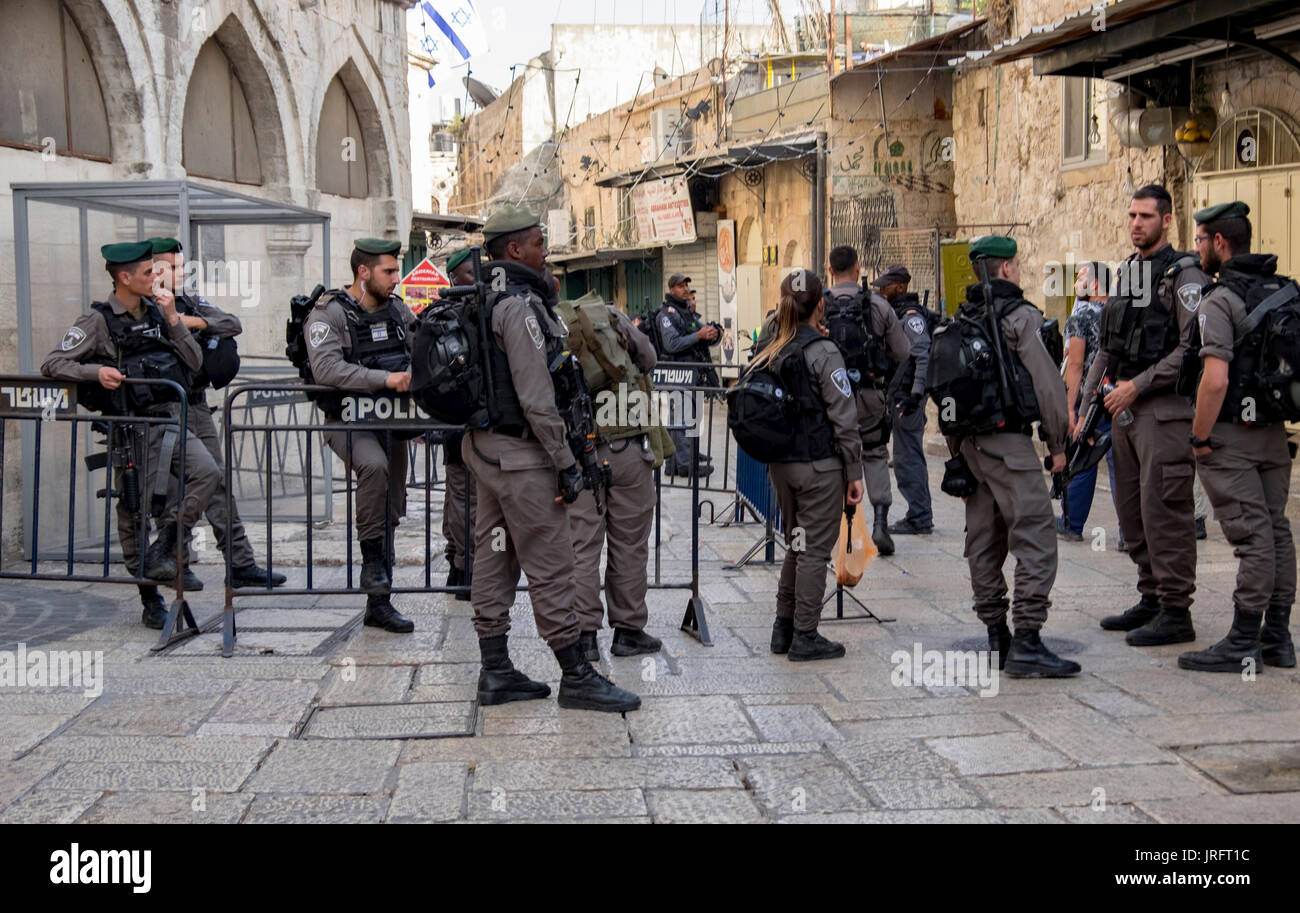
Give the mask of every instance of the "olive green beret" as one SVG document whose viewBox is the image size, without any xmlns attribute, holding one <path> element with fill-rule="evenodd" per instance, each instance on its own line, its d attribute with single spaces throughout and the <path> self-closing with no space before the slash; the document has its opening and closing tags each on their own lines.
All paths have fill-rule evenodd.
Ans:
<svg viewBox="0 0 1300 913">
<path fill-rule="evenodd" d="M 148 240 L 152 247 L 152 254 L 172 253 L 183 252 L 182 244 L 175 238 L 167 237 L 153 237 Z"/>
<path fill-rule="evenodd" d="M 1230 218 L 1246 218 L 1250 210 L 1246 203 L 1239 201 L 1234 201 L 1205 208 L 1194 213 L 1193 217 L 1195 222 L 1199 224 Z"/>
<path fill-rule="evenodd" d="M 114 264 L 127 264 L 153 258 L 153 244 L 149 241 L 139 241 L 137 242 L 127 242 L 104 245 L 101 248 L 101 253 L 107 263 Z"/>
<path fill-rule="evenodd" d="M 359 238 L 354 241 L 354 247 L 362 252 L 373 255 L 391 255 L 395 256 L 401 251 L 401 241 L 372 238 Z"/>
<path fill-rule="evenodd" d="M 454 270 L 467 260 L 471 256 L 472 248 L 466 248 L 451 255 L 446 263 L 446 271 L 449 273 Z"/>
<path fill-rule="evenodd" d="M 991 257 L 1001 259 L 1010 259 L 1016 256 L 1018 248 L 1016 242 L 1012 237 L 991 234 L 978 237 L 971 242 L 968 255 L 972 261 L 982 257 Z"/>
<path fill-rule="evenodd" d="M 532 211 L 522 206 L 506 205 L 495 212 L 488 218 L 482 229 L 485 242 L 501 236 L 535 227 L 540 225 L 538 218 Z"/>
</svg>

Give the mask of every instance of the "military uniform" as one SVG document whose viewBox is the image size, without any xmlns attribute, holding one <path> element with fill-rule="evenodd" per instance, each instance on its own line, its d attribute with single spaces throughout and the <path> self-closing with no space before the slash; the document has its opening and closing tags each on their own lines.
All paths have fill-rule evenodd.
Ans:
<svg viewBox="0 0 1300 913">
<path fill-rule="evenodd" d="M 597 459 L 610 468 L 610 483 L 604 495 L 604 515 L 598 511 L 594 493 L 584 491 L 568 509 L 575 559 L 577 601 L 584 644 L 589 661 L 595 651 L 595 634 L 603 625 L 604 613 L 601 601 L 600 561 L 602 545 L 609 541 L 604 590 L 610 624 L 615 630 L 612 652 L 621 656 L 658 651 L 660 642 L 643 631 L 649 619 L 646 598 L 648 549 L 656 502 L 656 490 L 653 473 L 657 460 L 645 427 L 612 428 L 600 426 Z M 638 371 L 647 375 L 658 361 L 651 341 L 618 309 L 608 305 L 611 327 L 621 336 Z M 621 395 L 637 388 L 629 377 L 614 394 Z M 578 331 L 570 324 L 570 335 Z"/>
<path fill-rule="evenodd" d="M 1264 298 L 1285 285 L 1285 278 L 1276 276 L 1276 256 L 1240 253 L 1222 264 L 1216 281 L 1208 287 L 1198 310 L 1199 357 L 1212 357 L 1228 363 L 1229 385 L 1208 439 L 1210 452 L 1196 456 L 1200 476 L 1225 536 L 1240 562 L 1233 598 L 1234 620 L 1228 637 L 1208 650 L 1180 655 L 1179 666 L 1189 669 L 1241 673 L 1245 657 L 1274 666 L 1295 667 L 1295 654 L 1288 626 L 1296 591 L 1296 552 L 1287 511 L 1292 465 L 1284 422 L 1256 414 L 1257 421 L 1241 421 L 1246 399 L 1259 403 L 1264 395 L 1250 385 L 1235 351 L 1248 336 L 1247 319 L 1259 300 L 1248 306 L 1246 297 L 1253 288 Z M 1244 219 L 1249 212 L 1245 204 L 1231 202 L 1195 213 L 1197 224 L 1233 217 Z"/>
<path fill-rule="evenodd" d="M 689 300 L 666 293 L 664 303 L 656 319 L 656 332 L 659 344 L 658 350 L 664 361 L 710 362 L 709 347 L 718 343 L 705 343 L 696 335 L 705 325 L 699 314 L 694 311 Z M 686 430 L 671 430 L 670 434 L 674 443 L 674 452 L 671 459 L 666 461 L 665 472 L 669 475 L 688 475 L 693 462 L 690 436 Z M 696 421 L 691 391 L 685 391 L 681 400 L 685 415 L 676 416 L 676 399 L 670 401 L 671 412 L 668 423 L 689 425 Z M 716 374 L 711 377 L 702 375 L 701 371 L 711 374 L 711 369 L 696 369 L 696 384 L 716 383 Z M 712 473 L 712 467 L 704 466 L 699 469 L 702 478 Z M 689 282 L 689 277 L 680 277 L 682 281 Z"/>
<path fill-rule="evenodd" d="M 1085 406 L 1103 378 L 1133 383 L 1139 395 L 1130 407 L 1131 424 L 1112 423 L 1116 511 L 1129 558 L 1137 565 L 1140 602 L 1124 614 L 1103 619 L 1103 628 L 1129 631 L 1128 643 L 1143 646 L 1194 640 L 1190 611 L 1195 586 L 1196 556 L 1193 481 L 1195 466 L 1188 438 L 1192 414 L 1188 401 L 1173 390 L 1207 277 L 1191 256 L 1178 253 L 1167 243 L 1146 260 L 1135 254 L 1121 273 L 1121 294 L 1108 299 L 1102 314 L 1102 345 L 1084 384 Z M 1147 288 L 1137 290 L 1133 272 L 1151 269 Z"/>
<path fill-rule="evenodd" d="M 449 434 L 443 445 L 443 456 L 445 479 L 442 531 L 446 544 L 444 553 L 449 565 L 448 586 L 464 586 L 466 568 L 472 568 L 474 550 L 473 533 L 477 508 L 476 485 L 465 464 L 461 453 L 464 437 L 462 433 Z M 468 598 L 458 594 L 457 599 Z"/>
<path fill-rule="evenodd" d="M 385 392 L 390 373 L 409 371 L 409 337 L 416 317 L 396 294 L 371 310 L 364 307 L 346 288 L 323 295 L 303 324 L 312 376 L 317 384 L 334 388 L 341 393 L 374 394 Z M 406 509 L 407 446 L 388 432 L 362 429 L 351 431 L 342 429 L 323 432 L 325 442 L 356 478 L 355 498 L 356 530 L 364 558 L 359 587 L 368 595 L 366 622 L 399 633 L 408 633 L 414 626 L 396 612 L 388 599 L 393 573 L 392 535 Z M 358 239 L 356 248 L 370 254 L 395 256 L 401 245 L 380 239 Z M 342 419 L 338 398 L 321 400 L 320 406 L 329 422 L 339 423 Z"/>
<path fill-rule="evenodd" d="M 968 562 L 976 614 L 989 629 L 990 648 L 1000 654 L 1000 663 L 1011 676 L 1066 676 L 1078 673 L 1079 665 L 1055 657 L 1042 643 L 1038 633 L 1046 621 L 1058 563 L 1053 513 L 1041 463 L 1030 436 L 1032 419 L 1022 416 L 1020 424 L 949 441 L 950 448 L 959 451 L 976 483 L 973 493 L 965 498 L 966 522 L 965 556 Z M 1065 385 L 1039 334 L 1044 322 L 1042 312 L 1024 299 L 1020 288 L 1006 279 L 990 278 L 991 292 L 1010 365 L 1005 365 L 1008 376 L 1028 376 L 1050 454 L 1064 454 L 1068 430 Z M 1008 260 L 1017 254 L 1015 241 L 1001 236 L 983 236 L 971 245 L 972 260 L 985 256 Z M 962 310 L 982 327 L 988 324 L 983 284 L 970 285 Z M 1003 568 L 1009 553 L 1016 558 L 1011 614 L 1016 636 L 1007 627 L 1008 590 Z"/>
<path fill-rule="evenodd" d="M 141 376 L 144 369 L 134 363 L 136 356 L 180 364 L 190 373 L 202 368 L 201 352 L 181 320 L 169 324 L 150 298 L 141 298 L 141 308 L 132 314 L 115 293 L 75 322 L 41 366 L 41 374 L 55 379 L 98 385 L 98 370 L 105 365 L 117 367 L 126 377 Z M 143 568 L 140 561 L 139 528 L 120 497 L 117 501 L 118 534 L 125 565 L 131 573 L 162 580 L 175 576 L 175 526 L 163 526 Z M 221 485 L 221 471 L 197 436 L 185 435 L 185 498 L 180 507 L 181 521 L 186 532 L 197 522 Z M 167 476 L 160 480 L 158 473 L 178 475 L 182 449 L 171 446 L 176 431 L 165 424 L 150 424 L 144 432 L 145 470 L 141 483 L 142 511 L 156 493 L 167 494 Z M 106 245 L 102 251 L 108 263 L 135 263 L 152 257 L 152 246 L 147 242 Z M 133 405 L 133 397 L 150 395 L 139 389 L 124 385 L 119 390 L 131 413 L 179 417 L 179 403 L 162 401 L 148 406 Z M 141 596 L 145 606 L 143 621 L 151 627 L 161 628 L 165 615 L 155 589 L 142 587 Z M 120 337 L 109 326 L 112 318 Z M 170 447 L 170 458 L 162 452 Z"/>
<path fill-rule="evenodd" d="M 909 358 L 901 368 L 900 387 L 896 390 L 893 447 L 894 472 L 900 492 L 909 505 L 904 519 L 892 527 L 890 532 L 928 534 L 934 526 L 924 441 L 927 420 L 924 402 L 932 326 L 928 317 L 915 295 L 904 295 L 891 303 L 909 344 Z M 888 278 L 888 271 L 878 279 L 878 283 Z M 901 272 L 910 279 L 904 268 Z"/>
<path fill-rule="evenodd" d="M 809 390 L 790 390 L 801 401 L 798 411 L 800 426 L 795 429 L 796 448 L 789 461 L 769 464 L 768 469 L 780 509 L 787 548 L 778 584 L 776 615 L 773 631 L 773 651 L 797 661 L 843 656 L 843 647 L 817 635 L 826 583 L 826 570 L 836 543 L 845 506 L 845 483 L 862 480 L 862 442 L 857 409 L 844 361 L 837 345 L 806 324 L 800 324 L 794 338 L 776 359 L 801 358 L 806 362 Z M 795 530 L 802 531 L 803 548 L 797 547 Z"/>
</svg>

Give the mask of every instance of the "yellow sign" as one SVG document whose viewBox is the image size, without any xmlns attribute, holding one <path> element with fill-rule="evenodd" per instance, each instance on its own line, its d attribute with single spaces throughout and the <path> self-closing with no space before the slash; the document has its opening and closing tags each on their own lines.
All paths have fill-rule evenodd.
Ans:
<svg viewBox="0 0 1300 913">
<path fill-rule="evenodd" d="M 966 288 L 978 281 L 969 257 L 970 242 L 966 240 L 942 240 L 940 254 L 943 302 L 943 310 L 946 315 L 951 316 L 966 296 Z"/>
</svg>

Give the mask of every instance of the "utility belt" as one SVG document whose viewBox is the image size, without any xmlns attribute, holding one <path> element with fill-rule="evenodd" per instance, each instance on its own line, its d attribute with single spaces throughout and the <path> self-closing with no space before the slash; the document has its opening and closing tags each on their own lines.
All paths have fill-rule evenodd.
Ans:
<svg viewBox="0 0 1300 913">
<path fill-rule="evenodd" d="M 491 433 L 521 440 L 537 440 L 528 426 L 502 425 L 492 427 L 487 430 Z"/>
</svg>

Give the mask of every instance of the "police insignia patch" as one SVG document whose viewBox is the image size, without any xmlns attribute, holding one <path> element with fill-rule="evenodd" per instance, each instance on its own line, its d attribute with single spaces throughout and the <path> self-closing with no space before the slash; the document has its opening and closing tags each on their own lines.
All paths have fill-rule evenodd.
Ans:
<svg viewBox="0 0 1300 913">
<path fill-rule="evenodd" d="M 543 345 L 544 339 L 542 331 L 536 317 L 531 315 L 526 318 L 525 324 L 529 334 L 533 341 L 536 348 L 541 349 Z"/>
<path fill-rule="evenodd" d="M 1182 286 L 1178 291 L 1178 296 L 1181 303 L 1186 310 L 1194 313 L 1199 306 L 1202 296 L 1201 288 L 1193 284 Z"/>
<path fill-rule="evenodd" d="M 851 397 L 851 385 L 845 369 L 841 368 L 836 370 L 832 373 L 831 378 L 836 387 L 846 399 Z"/>
<path fill-rule="evenodd" d="M 917 334 L 921 334 L 925 332 L 925 321 L 920 315 L 914 315 L 908 318 L 907 325 L 912 332 Z"/>
<path fill-rule="evenodd" d="M 312 348 L 316 348 L 328 338 L 330 330 L 329 325 L 321 322 L 315 322 L 308 329 L 308 339 Z"/>
<path fill-rule="evenodd" d="M 79 345 L 85 340 L 86 336 L 85 332 L 78 327 L 73 326 L 69 329 L 61 341 L 60 347 L 62 351 L 69 351 Z"/>
</svg>

